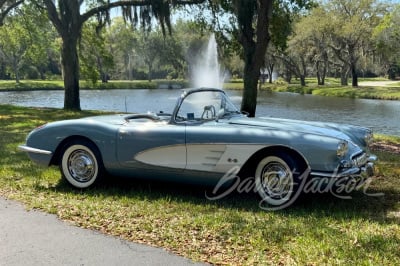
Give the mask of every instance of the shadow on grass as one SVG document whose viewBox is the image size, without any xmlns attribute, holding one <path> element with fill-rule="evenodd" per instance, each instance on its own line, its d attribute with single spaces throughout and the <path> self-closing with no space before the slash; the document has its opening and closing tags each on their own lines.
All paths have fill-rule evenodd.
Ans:
<svg viewBox="0 0 400 266">
<path fill-rule="evenodd" d="M 80 194 L 84 193 L 88 196 L 117 197 L 131 198 L 149 201 L 156 201 L 162 199 L 168 199 L 177 202 L 183 202 L 195 205 L 201 205 L 205 204 L 229 210 L 238 210 L 247 212 L 260 213 L 267 212 L 259 207 L 260 199 L 257 193 L 241 193 L 234 191 L 221 199 L 215 200 L 208 200 L 205 195 L 212 195 L 213 186 L 197 185 L 135 178 L 110 177 L 100 184 L 93 188 L 82 190 L 71 187 L 64 179 L 60 178 L 59 182 L 53 189 L 65 193 Z M 378 190 L 374 189 L 366 193 L 362 191 L 354 191 L 350 194 L 340 195 L 348 197 L 346 199 L 340 198 L 330 193 L 307 194 L 302 196 L 292 205 L 285 209 L 273 212 L 283 215 L 287 215 L 301 217 L 307 217 L 311 216 L 320 218 L 329 217 L 335 219 L 350 219 L 358 218 L 372 220 L 384 224 L 400 222 L 399 216 L 389 217 L 388 213 L 398 210 L 398 202 L 400 202 L 400 196 L 395 189 L 390 189 L 386 188 L 383 190 Z M 383 193 L 383 196 L 369 196 L 375 193 Z"/>
</svg>

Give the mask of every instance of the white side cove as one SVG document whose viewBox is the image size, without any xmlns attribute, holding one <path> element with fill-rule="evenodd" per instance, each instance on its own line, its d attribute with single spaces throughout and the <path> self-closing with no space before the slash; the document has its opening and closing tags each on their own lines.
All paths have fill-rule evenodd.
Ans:
<svg viewBox="0 0 400 266">
<path fill-rule="evenodd" d="M 184 145 L 166 146 L 150 149 L 137 154 L 134 159 L 146 164 L 171 168 L 193 170 L 211 172 L 225 173 L 237 166 L 242 167 L 247 160 L 256 152 L 267 145 L 231 144 L 191 144 L 189 145 Z"/>
<path fill-rule="evenodd" d="M 172 168 L 183 169 L 186 167 L 186 148 L 184 144 L 181 145 L 165 146 L 151 149 L 143 151 L 136 155 L 134 159 L 138 161 L 143 163 L 152 165 Z"/>
</svg>

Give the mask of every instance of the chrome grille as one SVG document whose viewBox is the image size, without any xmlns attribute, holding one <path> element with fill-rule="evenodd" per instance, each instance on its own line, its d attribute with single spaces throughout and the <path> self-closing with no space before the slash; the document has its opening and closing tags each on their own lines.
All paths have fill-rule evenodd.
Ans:
<svg viewBox="0 0 400 266">
<path fill-rule="evenodd" d="M 359 167 L 364 166 L 368 161 L 368 155 L 366 153 L 362 153 L 362 154 L 357 155 L 352 158 L 353 165 Z"/>
</svg>

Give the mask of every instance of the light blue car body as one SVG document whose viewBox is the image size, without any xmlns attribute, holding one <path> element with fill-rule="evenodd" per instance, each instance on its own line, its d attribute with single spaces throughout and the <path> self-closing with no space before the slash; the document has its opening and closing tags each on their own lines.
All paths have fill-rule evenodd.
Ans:
<svg viewBox="0 0 400 266">
<path fill-rule="evenodd" d="M 46 166 L 59 164 L 63 146 L 72 139 L 85 139 L 95 144 L 101 155 L 101 159 L 107 172 L 112 175 L 133 176 L 149 178 L 160 178 L 173 179 L 186 182 L 215 183 L 231 168 L 237 167 L 251 175 L 254 165 L 253 161 L 259 159 L 261 154 L 286 153 L 293 157 L 310 170 L 310 177 L 343 177 L 358 174 L 373 175 L 373 161 L 377 158 L 369 153 L 368 145 L 372 137 L 372 131 L 362 127 L 329 123 L 301 121 L 265 117 L 250 118 L 238 112 L 224 113 L 223 107 L 220 114 L 214 114 L 215 110 L 204 109 L 205 113 L 211 112 L 211 118 L 198 117 L 192 112 L 183 112 L 184 116 L 180 116 L 183 103 L 188 96 L 204 92 L 220 94 L 226 98 L 225 92 L 218 89 L 193 89 L 184 92 L 178 99 L 176 106 L 171 114 L 124 114 L 108 115 L 52 122 L 33 130 L 28 136 L 25 144 L 20 146 L 21 150 L 26 151 L 34 162 Z M 342 155 L 340 148 L 344 149 Z"/>
</svg>

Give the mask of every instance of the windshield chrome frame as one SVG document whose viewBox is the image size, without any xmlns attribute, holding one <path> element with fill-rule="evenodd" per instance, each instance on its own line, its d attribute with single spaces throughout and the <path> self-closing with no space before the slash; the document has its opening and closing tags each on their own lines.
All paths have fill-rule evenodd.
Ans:
<svg viewBox="0 0 400 266">
<path fill-rule="evenodd" d="M 228 96 L 226 94 L 222 89 L 212 88 L 197 88 L 193 89 L 183 90 L 182 94 L 181 95 L 178 99 L 171 117 L 170 124 L 177 124 L 181 125 L 182 124 L 186 124 L 187 121 L 181 122 L 183 121 L 176 121 L 176 117 L 180 108 L 186 97 L 194 93 L 203 92 L 217 92 L 221 93 L 229 100 L 230 100 Z"/>
</svg>

